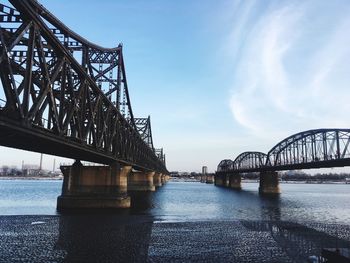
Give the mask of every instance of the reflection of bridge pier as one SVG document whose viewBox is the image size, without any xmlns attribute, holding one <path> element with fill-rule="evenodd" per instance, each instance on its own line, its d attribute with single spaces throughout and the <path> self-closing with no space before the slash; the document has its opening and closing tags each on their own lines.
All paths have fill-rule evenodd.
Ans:
<svg viewBox="0 0 350 263">
<path fill-rule="evenodd" d="M 305 226 L 294 222 L 274 221 L 241 221 L 242 225 L 251 230 L 261 232 L 269 232 L 271 237 L 276 243 L 281 250 L 281 252 L 285 254 L 295 262 L 305 262 L 310 255 L 320 255 L 323 247 L 349 247 L 350 243 L 348 240 L 341 239 Z M 324 225 L 325 230 L 326 228 L 335 226 Z M 271 261 L 273 261 L 272 257 Z"/>
<path fill-rule="evenodd" d="M 63 250 L 65 254 L 64 262 L 146 262 L 148 257 L 148 250 L 152 232 L 153 220 L 152 218 L 145 220 L 131 219 L 122 215 L 107 214 L 97 215 L 90 214 L 74 215 L 61 215 L 59 219 L 59 234 L 58 239 L 55 245 L 55 249 Z"/>
</svg>

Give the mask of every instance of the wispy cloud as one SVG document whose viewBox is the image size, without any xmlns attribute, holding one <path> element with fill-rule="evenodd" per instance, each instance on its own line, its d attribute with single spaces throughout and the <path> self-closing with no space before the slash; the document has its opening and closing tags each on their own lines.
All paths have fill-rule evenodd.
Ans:
<svg viewBox="0 0 350 263">
<path fill-rule="evenodd" d="M 350 109 L 349 101 L 350 97 L 350 69 L 348 61 L 350 61 L 350 37 L 347 33 L 350 29 L 350 19 L 345 12 L 336 12 L 344 8 L 350 10 L 350 4 L 346 1 L 338 1 L 332 9 L 328 10 L 318 1 L 303 2 L 295 1 L 282 2 L 278 1 L 270 1 L 267 7 L 257 6 L 258 2 L 248 1 L 239 6 L 242 10 L 241 17 L 233 23 L 229 40 L 228 62 L 234 72 L 232 80 L 230 106 L 235 120 L 253 135 L 271 138 L 275 135 L 280 135 L 284 136 L 297 131 L 314 128 L 338 126 L 349 127 L 350 123 L 348 116 Z M 326 24 L 330 20 L 334 22 Z"/>
</svg>

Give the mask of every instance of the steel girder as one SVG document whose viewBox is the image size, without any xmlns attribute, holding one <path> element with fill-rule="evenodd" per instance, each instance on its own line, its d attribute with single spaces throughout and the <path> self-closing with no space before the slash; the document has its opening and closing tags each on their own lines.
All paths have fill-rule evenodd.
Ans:
<svg viewBox="0 0 350 263">
<path fill-rule="evenodd" d="M 288 137 L 277 144 L 266 154 L 259 152 L 245 152 L 239 155 L 235 160 L 231 168 L 231 172 L 257 172 L 269 170 L 272 171 L 284 170 L 303 169 L 338 167 L 350 166 L 350 129 L 316 129 L 298 133 Z M 221 171 L 228 160 L 222 160 L 218 167 L 218 171 Z"/>
<path fill-rule="evenodd" d="M 259 152 L 245 152 L 241 154 L 234 160 L 233 168 L 234 166 L 234 170 L 240 171 L 251 172 L 257 171 L 264 166 L 266 162 L 267 156 L 265 153 Z"/>
<path fill-rule="evenodd" d="M 128 90 L 121 45 L 115 48 L 103 48 L 89 42 L 70 30 L 35 0 L 9 0 L 15 8 L 0 4 L 0 117 L 0 144 L 7 146 L 107 164 L 117 161 L 143 169 L 167 172 L 163 160 L 159 159 L 154 151 L 138 132 L 133 115 Z"/>
<path fill-rule="evenodd" d="M 166 157 L 163 151 L 163 148 L 158 148 L 160 149 L 154 149 L 155 153 L 159 160 L 160 159 L 164 165 L 166 165 Z"/>
<path fill-rule="evenodd" d="M 149 118 L 136 118 L 134 119 L 137 130 L 141 136 L 141 137 L 154 152 L 153 138 L 152 137 L 151 125 L 150 116 L 147 117 Z"/>
<path fill-rule="evenodd" d="M 219 164 L 217 168 L 217 172 L 229 172 L 234 170 L 233 161 L 229 159 L 225 159 L 223 160 L 219 163 Z"/>
<path fill-rule="evenodd" d="M 276 169 L 287 169 L 292 166 L 297 167 L 297 169 L 309 168 L 332 167 L 349 165 L 350 155 L 349 142 L 350 144 L 350 129 L 318 129 L 301 132 L 293 135 L 281 141 L 268 152 L 268 160 L 266 164 L 268 166 L 276 167 Z"/>
</svg>

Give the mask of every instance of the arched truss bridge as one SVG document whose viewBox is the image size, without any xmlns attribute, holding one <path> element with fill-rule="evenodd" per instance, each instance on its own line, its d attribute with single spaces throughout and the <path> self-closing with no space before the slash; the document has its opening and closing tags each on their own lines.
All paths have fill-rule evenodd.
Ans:
<svg viewBox="0 0 350 263">
<path fill-rule="evenodd" d="M 266 154 L 259 152 L 245 152 L 239 155 L 234 161 L 227 159 L 220 162 L 217 169 L 218 172 L 258 172 L 266 170 L 273 171 L 283 170 L 304 169 L 350 166 L 350 129 L 314 129 L 295 134 L 283 140 L 277 144 Z M 229 166 L 225 165 L 228 163 L 232 164 Z"/>
</svg>

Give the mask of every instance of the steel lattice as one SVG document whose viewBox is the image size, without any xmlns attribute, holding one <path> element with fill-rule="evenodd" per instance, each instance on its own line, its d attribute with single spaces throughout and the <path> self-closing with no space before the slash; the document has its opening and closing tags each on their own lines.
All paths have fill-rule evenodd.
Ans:
<svg viewBox="0 0 350 263">
<path fill-rule="evenodd" d="M 228 161 L 226 160 L 221 161 L 218 167 L 218 172 L 224 171 L 247 172 L 256 172 L 269 170 L 272 171 L 282 170 L 305 169 L 318 168 L 337 167 L 350 166 L 350 129 L 316 129 L 297 133 L 283 140 L 277 144 L 266 154 L 259 152 L 245 152 L 239 155 L 235 160 L 231 168 L 223 169 Z"/>
<path fill-rule="evenodd" d="M 103 48 L 90 42 L 71 31 L 35 0 L 9 0 L 14 8 L 0 4 L 0 76 L 1 80 L 0 127 L 0 144 L 7 146 L 107 164 L 116 161 L 149 170 L 166 171 L 165 163 L 155 155 L 152 138 L 145 139 L 143 134 L 139 134 L 132 111 L 128 89 L 121 44 L 115 48 Z"/>
</svg>

